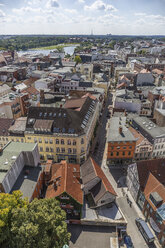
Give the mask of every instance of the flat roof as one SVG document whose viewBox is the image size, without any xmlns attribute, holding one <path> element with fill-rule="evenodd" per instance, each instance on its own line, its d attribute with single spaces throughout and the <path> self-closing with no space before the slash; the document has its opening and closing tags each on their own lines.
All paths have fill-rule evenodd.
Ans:
<svg viewBox="0 0 165 248">
<path fill-rule="evenodd" d="M 10 193 L 11 193 L 16 190 L 20 190 L 23 194 L 23 197 L 27 197 L 30 201 L 36 186 L 36 185 L 42 171 L 42 167 L 40 166 L 34 167 L 28 166 L 24 166 L 24 167 L 21 172 L 14 185 Z"/>
<path fill-rule="evenodd" d="M 22 151 L 33 151 L 33 150 L 36 145 L 36 143 L 24 143 L 14 142 L 10 142 L 3 150 L 0 154 L 0 182 L 2 182 L 4 178 L 4 177 L 15 161 L 19 155 Z"/>
<path fill-rule="evenodd" d="M 143 117 L 137 116 L 139 117 L 136 117 L 132 120 L 136 123 L 144 130 L 152 137 L 155 138 L 163 136 L 165 136 L 165 129 L 164 127 L 160 127 L 153 122 L 149 119 L 147 117 Z"/>
<path fill-rule="evenodd" d="M 133 135 L 130 131 L 126 126 L 126 117 L 112 117 L 110 120 L 110 126 L 108 130 L 108 134 L 107 139 L 108 142 L 123 141 L 136 141 L 135 137 Z M 119 132 L 119 127 L 123 128 L 122 129 L 122 133 Z"/>
</svg>

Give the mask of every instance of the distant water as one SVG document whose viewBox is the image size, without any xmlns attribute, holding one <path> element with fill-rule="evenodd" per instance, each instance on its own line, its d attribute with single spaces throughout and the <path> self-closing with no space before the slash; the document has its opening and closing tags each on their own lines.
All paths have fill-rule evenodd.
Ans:
<svg viewBox="0 0 165 248">
<path fill-rule="evenodd" d="M 42 50 L 34 50 L 20 51 L 19 50 L 18 55 L 21 56 L 25 54 L 33 54 L 37 55 L 42 53 L 43 55 L 47 56 L 50 52 L 51 51 L 56 50 L 54 49 L 50 49 L 46 50 L 40 49 Z M 74 51 L 76 47 L 77 46 L 66 46 L 68 47 L 64 47 L 64 50 L 65 54 L 73 55 Z"/>
</svg>

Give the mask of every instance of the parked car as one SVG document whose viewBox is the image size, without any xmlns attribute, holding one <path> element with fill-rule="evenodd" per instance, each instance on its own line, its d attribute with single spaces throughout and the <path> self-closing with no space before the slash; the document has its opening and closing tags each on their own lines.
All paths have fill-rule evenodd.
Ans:
<svg viewBox="0 0 165 248">
<path fill-rule="evenodd" d="M 139 230 L 143 236 L 147 243 L 148 244 L 152 244 L 154 242 L 155 238 L 148 225 L 144 220 L 140 218 L 136 218 L 135 220 L 136 224 L 137 225 Z"/>
<path fill-rule="evenodd" d="M 126 235 L 125 237 L 124 235 L 124 243 L 126 244 L 127 248 L 133 248 L 134 247 L 132 242 L 131 237 Z"/>
</svg>

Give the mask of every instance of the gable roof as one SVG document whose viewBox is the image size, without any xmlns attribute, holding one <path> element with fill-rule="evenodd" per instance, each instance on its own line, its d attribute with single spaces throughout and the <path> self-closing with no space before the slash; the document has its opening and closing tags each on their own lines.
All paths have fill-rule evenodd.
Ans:
<svg viewBox="0 0 165 248">
<path fill-rule="evenodd" d="M 46 193 L 46 198 L 58 197 L 59 196 L 64 192 L 65 192 L 78 202 L 78 203 L 82 205 L 83 203 L 83 191 L 81 190 L 80 177 L 80 165 L 78 164 L 69 164 L 65 161 L 61 161 L 60 163 L 52 165 L 52 172 L 51 177 Z"/>
<path fill-rule="evenodd" d="M 107 191 L 116 196 L 117 195 L 115 191 L 110 183 L 102 170 L 99 166 L 94 160 L 94 159 L 90 157 L 82 166 L 81 164 L 81 172 L 82 180 L 84 185 L 86 184 L 95 178 L 98 177 L 100 178 L 102 184 L 100 188 L 100 190 L 102 186 L 103 187 L 105 188 L 105 191 Z"/>
<path fill-rule="evenodd" d="M 150 203 L 153 209 L 156 210 L 157 208 L 152 202 L 150 199 L 150 194 L 154 192 L 157 192 L 160 197 L 162 198 L 163 202 L 165 202 L 165 188 L 156 178 L 150 171 L 149 174 L 145 187 L 144 192 L 145 197 Z"/>
<path fill-rule="evenodd" d="M 136 146 L 140 145 L 144 140 L 148 142 L 146 143 L 150 143 L 150 145 L 152 145 L 142 134 L 132 127 L 130 125 L 129 129 L 133 135 L 137 140 L 136 141 Z"/>
<path fill-rule="evenodd" d="M 165 159 L 154 159 L 152 160 L 148 160 L 137 162 L 137 167 L 139 179 L 140 186 L 142 191 L 144 190 L 148 177 L 150 171 L 153 175 L 158 181 L 164 185 L 165 185 L 165 172 L 164 174 L 165 168 Z"/>
</svg>

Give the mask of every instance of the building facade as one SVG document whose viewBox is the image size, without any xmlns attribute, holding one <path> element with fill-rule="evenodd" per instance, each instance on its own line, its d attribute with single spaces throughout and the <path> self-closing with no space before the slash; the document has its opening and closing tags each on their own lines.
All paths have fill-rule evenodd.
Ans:
<svg viewBox="0 0 165 248">
<path fill-rule="evenodd" d="M 112 117 L 110 121 L 110 126 L 108 131 L 107 144 L 108 142 L 107 151 L 107 163 L 111 165 L 116 165 L 121 164 L 119 165 L 124 165 L 131 162 L 134 156 L 135 148 L 136 144 L 136 140 L 133 135 L 126 126 L 126 117 Z"/>
</svg>

